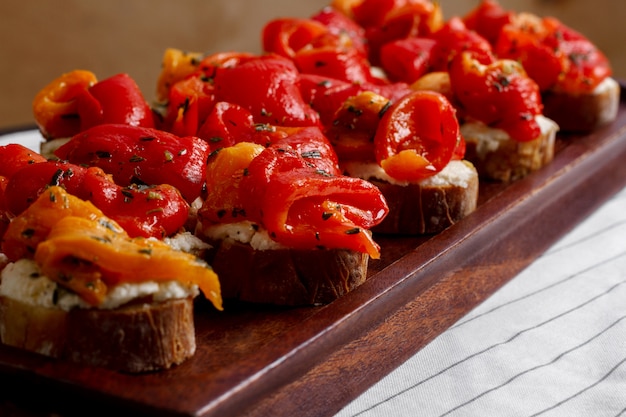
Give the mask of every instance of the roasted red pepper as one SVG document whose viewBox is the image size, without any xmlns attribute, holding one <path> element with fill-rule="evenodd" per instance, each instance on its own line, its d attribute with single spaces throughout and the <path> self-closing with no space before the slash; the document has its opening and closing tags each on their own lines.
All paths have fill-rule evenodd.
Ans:
<svg viewBox="0 0 626 417">
<path fill-rule="evenodd" d="M 312 16 L 312 20 L 322 23 L 328 30 L 332 34 L 342 39 L 342 43 L 346 48 L 350 48 L 355 50 L 362 55 L 367 57 L 368 53 L 367 41 L 365 37 L 365 29 L 359 25 L 347 15 L 341 12 L 337 9 L 329 6 L 324 8 L 316 14 Z"/>
<path fill-rule="evenodd" d="M 500 57 L 519 61 L 527 72 L 539 85 L 542 92 L 549 89 L 574 93 L 588 92 L 593 90 L 599 83 L 613 73 L 607 58 L 597 47 L 581 34 L 568 27 L 555 18 L 548 17 L 540 18 L 528 13 L 523 13 L 515 16 L 510 23 L 503 26 L 494 48 L 495 53 Z"/>
<path fill-rule="evenodd" d="M 475 31 L 482 36 L 493 45 L 495 44 L 503 27 L 512 21 L 515 13 L 505 10 L 496 0 L 482 0 L 480 4 L 474 9 L 469 12 L 463 19 L 468 29 Z"/>
<path fill-rule="evenodd" d="M 199 138 L 191 136 L 181 137 L 157 129 L 137 127 L 119 124 L 102 124 L 94 127 L 78 134 L 54 152 L 60 159 L 69 161 L 74 164 L 99 167 L 112 176 L 116 184 L 127 187 L 133 183 L 152 185 L 167 183 L 177 188 L 189 203 L 200 196 L 204 185 L 205 167 L 209 152 L 209 146 L 207 142 Z"/>
<path fill-rule="evenodd" d="M 355 49 L 348 49 L 342 50 L 332 46 L 327 46 L 315 48 L 304 49 L 297 54 L 293 59 L 299 71 L 304 74 L 313 74 L 320 75 L 354 83 L 382 83 L 383 81 L 378 79 L 372 75 L 370 65 L 365 56 L 361 54 Z"/>
<path fill-rule="evenodd" d="M 287 58 L 293 58 L 302 49 L 321 36 L 329 35 L 330 33 L 327 27 L 320 22 L 311 19 L 289 18 L 279 18 L 269 22 L 263 27 L 262 38 L 263 50 L 269 52 L 277 54 Z"/>
<path fill-rule="evenodd" d="M 393 178 L 403 181 L 418 181 L 436 174 L 446 166 L 458 150 L 459 142 L 461 138 L 454 108 L 444 96 L 438 93 L 426 91 L 417 91 L 404 97 L 387 109 L 381 119 L 374 138 L 376 159 L 379 165 Z"/>
<path fill-rule="evenodd" d="M 171 49 L 166 52 L 163 62 L 164 66 L 160 75 L 158 85 L 159 96 L 162 100 L 166 99 L 164 104 L 165 108 L 157 125 L 160 129 L 168 131 L 180 136 L 195 136 L 218 100 L 215 95 L 214 79 L 218 68 L 231 68 L 246 60 L 254 58 L 253 54 L 230 52 L 212 54 L 204 57 L 197 53 L 188 53 Z"/>
<path fill-rule="evenodd" d="M 224 101 L 237 104 L 249 110 L 257 123 L 266 123 L 282 126 L 314 126 L 319 124 L 319 115 L 303 99 L 299 90 L 300 74 L 291 60 L 274 55 L 267 55 L 244 60 L 232 67 L 216 67 L 213 82 L 217 101 Z"/>
<path fill-rule="evenodd" d="M 194 74 L 175 83 L 169 90 L 169 95 L 167 111 L 162 124 L 160 128 L 179 136 L 192 136 L 196 134 L 205 117 L 209 114 L 215 102 L 212 83 L 205 79 L 200 74 Z"/>
<path fill-rule="evenodd" d="M 77 102 L 81 124 L 81 131 L 97 125 L 116 123 L 132 126 L 153 127 L 154 123 L 152 111 L 135 81 L 127 74 L 121 73 L 98 82 L 86 90 L 77 97 Z"/>
<path fill-rule="evenodd" d="M 260 220 L 274 240 L 289 247 L 309 249 L 320 247 L 349 249 L 369 254 L 373 258 L 379 258 L 379 247 L 373 240 L 368 229 L 377 224 L 386 216 L 388 209 L 384 198 L 378 189 L 369 182 L 355 178 L 343 176 L 332 176 L 308 166 L 307 162 L 298 152 L 282 147 L 273 146 L 266 149 L 250 163 L 246 174 L 241 182 L 241 188 L 246 191 L 243 196 L 246 213 L 253 218 Z"/>
<path fill-rule="evenodd" d="M 310 166 L 333 175 L 339 174 L 337 156 L 331 144 L 320 128 L 316 126 L 304 127 L 291 127 L 275 126 L 267 124 L 258 124 L 253 122 L 252 114 L 244 108 L 230 103 L 220 102 L 215 107 L 202 129 L 208 138 L 211 154 L 212 154 L 241 142 L 247 142 L 257 144 L 265 147 L 272 145 L 279 146 L 283 145 L 292 148 L 302 155 L 308 162 Z"/>
<path fill-rule="evenodd" d="M 62 186 L 70 193 L 84 200 L 88 200 L 110 217 L 117 221 L 132 236 L 153 237 L 162 238 L 178 232 L 188 219 L 189 206 L 176 188 L 168 185 L 123 187 L 114 183 L 110 176 L 97 167 L 87 168 L 78 165 L 56 161 L 48 161 L 31 164 L 27 164 L 17 170 L 8 180 L 5 192 L 8 209 L 12 215 L 19 215 L 49 186 Z"/>
<path fill-rule="evenodd" d="M 459 17 L 454 17 L 449 20 L 439 29 L 429 37 L 436 42 L 430 60 L 430 65 L 433 71 L 447 71 L 450 63 L 455 56 L 460 53 L 466 51 L 474 51 L 484 53 L 490 53 L 492 49 L 491 45 L 486 39 L 476 32 L 467 28 L 464 22 Z"/>
<path fill-rule="evenodd" d="M 257 129 L 257 127 L 250 111 L 236 104 L 225 102 L 217 102 L 200 128 L 197 136 L 206 141 L 209 145 L 211 152 L 221 148 L 229 147 L 239 142 L 247 140 L 249 135 Z M 262 129 L 262 125 L 258 125 L 258 129 Z"/>
<path fill-rule="evenodd" d="M 0 165 L 0 176 L 10 177 L 18 170 L 27 165 L 46 161 L 45 157 L 20 144 L 8 144 L 0 147 L 0 161 L 3 161 Z"/>
<path fill-rule="evenodd" d="M 250 54 L 225 53 L 208 56 L 197 65 L 196 71 L 173 83 L 169 91 L 169 102 L 161 128 L 181 136 L 197 135 L 218 102 L 224 102 L 243 107 L 252 113 L 255 123 L 267 123 L 286 126 L 313 126 L 319 124 L 319 116 L 303 99 L 299 89 L 300 75 L 295 65 L 290 59 L 274 55 L 255 56 Z"/>
<path fill-rule="evenodd" d="M 431 60 L 432 52 L 437 42 L 433 39 L 418 37 L 405 38 L 389 42 L 381 47 L 380 52 L 380 58 L 381 66 L 392 81 L 399 81 L 412 83 L 428 72 L 432 71 Z"/>
<path fill-rule="evenodd" d="M 76 70 L 60 76 L 41 89 L 35 97 L 32 105 L 34 118 L 43 136 L 48 139 L 67 137 L 74 135 L 79 131 L 81 123 L 77 101 L 77 97 L 97 82 L 97 77 L 90 71 Z"/>
<path fill-rule="evenodd" d="M 335 113 L 339 110 L 348 98 L 355 96 L 362 92 L 370 91 L 394 101 L 411 92 L 409 85 L 401 82 L 385 84 L 357 83 L 352 83 L 319 75 L 307 74 L 302 74 L 300 89 L 304 98 L 320 115 L 321 122 L 323 126 L 328 127 L 332 124 L 335 117 Z"/>
<path fill-rule="evenodd" d="M 34 116 L 44 137 L 49 138 L 69 137 L 98 124 L 109 123 L 120 123 L 136 126 L 153 127 L 154 123 L 152 111 L 134 80 L 126 74 L 119 74 L 98 82 L 93 74 L 87 71 L 75 71 L 65 74 L 54 80 L 41 90 L 34 99 L 33 106 Z"/>
<path fill-rule="evenodd" d="M 373 76 L 371 70 L 363 43 L 359 47 L 357 25 L 346 18 L 340 19 L 335 12 L 327 11 L 317 15 L 318 20 L 312 19 L 284 18 L 271 21 L 263 28 L 263 45 L 266 52 L 277 54 L 293 60 L 300 73 L 321 75 L 349 82 L 360 83 L 366 82 L 381 83 L 381 80 Z M 344 34 L 343 30 L 349 31 L 350 35 Z M 321 21 L 326 21 L 329 26 L 324 25 Z"/>
<path fill-rule="evenodd" d="M 337 175 L 321 168 L 329 163 L 317 161 L 325 159 L 325 151 L 321 148 L 313 148 L 311 143 L 306 143 L 296 134 L 312 128 L 305 128 L 292 135 L 284 136 L 282 141 L 266 147 L 246 142 L 221 150 L 209 164 L 207 171 L 207 185 L 214 191 L 209 194 L 199 214 L 205 224 L 248 220 L 264 226 L 273 240 L 292 248 L 312 249 L 321 247 L 349 249 L 364 252 L 375 258 L 379 257 L 379 250 L 368 229 L 382 220 L 388 211 L 386 202 L 376 187 L 363 180 Z"/>
<path fill-rule="evenodd" d="M 456 54 L 465 51 L 472 51 L 489 52 L 492 48 L 489 42 L 477 33 L 468 29 L 460 18 L 455 17 L 446 22 L 441 28 L 427 37 L 409 37 L 390 42 L 382 46 L 380 54 L 381 64 L 392 80 L 413 83 L 420 77 L 428 72 L 437 71 L 447 71 L 450 62 Z"/>
<path fill-rule="evenodd" d="M 538 85 L 529 77 L 518 62 L 510 60 L 495 59 L 490 55 L 465 52 L 455 57 L 450 68 L 450 81 L 456 100 L 460 105 L 464 117 L 469 117 L 482 122 L 489 126 L 503 129 L 514 139 L 520 141 L 530 141 L 540 136 L 540 128 L 534 117 L 542 113 L 543 107 Z"/>
<path fill-rule="evenodd" d="M 424 0 L 365 0 L 357 3 L 352 9 L 355 21 L 365 28 L 369 51 L 369 60 L 374 65 L 380 65 L 380 48 L 388 42 L 410 37 L 421 37 L 428 36 L 439 28 L 444 23 L 440 7 L 437 3 Z"/>
<path fill-rule="evenodd" d="M 196 284 L 204 294 L 218 309 L 222 310 L 219 281 L 215 273 L 192 254 L 172 249 L 167 243 L 154 239 L 132 238 L 115 222 L 92 204 L 66 192 L 62 187 L 53 186 L 46 189 L 28 209 L 13 219 L 2 243 L 2 250 L 12 262 L 21 259 L 34 259 L 42 274 L 78 295 L 91 305 L 98 305 L 103 301 L 109 289 L 122 283 L 159 282 L 177 280 L 185 284 Z"/>
</svg>

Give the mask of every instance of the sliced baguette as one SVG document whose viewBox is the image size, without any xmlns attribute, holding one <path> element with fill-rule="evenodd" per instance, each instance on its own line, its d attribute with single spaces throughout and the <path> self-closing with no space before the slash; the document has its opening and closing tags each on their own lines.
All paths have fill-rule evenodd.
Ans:
<svg viewBox="0 0 626 417">
<path fill-rule="evenodd" d="M 193 355 L 196 349 L 193 316 L 193 302 L 191 298 L 169 300 L 164 302 L 138 303 L 109 310 L 75 308 L 69 311 L 35 305 L 0 295 L 0 335 L 4 344 L 83 365 L 95 366 L 123 372 L 136 373 L 166 369 L 182 362 Z"/>
<path fill-rule="evenodd" d="M 220 278 L 222 298 L 254 303 L 282 306 L 302 306 L 327 304 L 337 299 L 362 284 L 367 279 L 368 255 L 363 253 L 348 250 L 319 248 L 310 250 L 286 248 L 272 243 L 261 233 L 257 233 L 255 225 L 246 221 L 240 224 L 215 226 L 204 231 L 210 244 L 213 248 L 207 251 L 206 259 Z"/>
<path fill-rule="evenodd" d="M 539 169 L 552 161 L 554 156 L 554 149 L 556 134 L 560 127 L 553 121 L 543 116 L 537 116 L 541 129 L 541 133 L 539 137 L 531 141 L 525 142 L 520 142 L 513 139 L 503 130 L 489 127 L 480 122 L 468 122 L 461 125 L 461 133 L 464 137 L 466 142 L 466 152 L 465 157 L 474 164 L 481 178 L 505 182 L 518 180 Z"/>
<path fill-rule="evenodd" d="M 162 283 L 124 284 L 112 291 L 100 308 L 91 307 L 77 295 L 61 287 L 38 272 L 38 268 L 32 260 L 23 259 L 7 265 L 2 271 L 2 280 L 0 284 L 0 339 L 4 344 L 48 356 L 84 365 L 103 367 L 111 370 L 134 373 L 166 369 L 179 364 L 194 354 L 196 346 L 193 312 L 193 300 L 197 293 L 197 288 L 180 286 L 177 282 Z"/>
<path fill-rule="evenodd" d="M 545 115 L 556 122 L 563 132 L 588 132 L 614 121 L 618 112 L 620 97 L 620 85 L 614 78 L 607 78 L 590 93 L 572 94 L 553 91 L 547 91 L 542 94 Z"/>
<path fill-rule="evenodd" d="M 454 224 L 475 210 L 477 205 L 479 182 L 478 174 L 471 162 L 455 160 L 450 162 L 446 168 L 436 175 L 417 183 L 402 183 L 396 182 L 389 178 L 376 163 L 366 164 L 355 162 L 348 162 L 342 166 L 347 174 L 366 179 L 379 187 L 389 206 L 389 213 L 383 221 L 372 229 L 374 233 L 408 235 L 435 234 Z"/>
</svg>

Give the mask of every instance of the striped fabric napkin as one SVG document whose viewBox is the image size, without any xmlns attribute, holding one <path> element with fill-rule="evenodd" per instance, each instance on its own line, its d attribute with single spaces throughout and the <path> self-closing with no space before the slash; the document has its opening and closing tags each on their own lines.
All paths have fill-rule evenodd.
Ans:
<svg viewBox="0 0 626 417">
<path fill-rule="evenodd" d="M 624 189 L 560 240 L 526 269 L 492 296 L 402 365 L 339 412 L 336 417 L 409 416 L 413 417 L 444 416 L 626 416 L 626 189 Z"/>
</svg>

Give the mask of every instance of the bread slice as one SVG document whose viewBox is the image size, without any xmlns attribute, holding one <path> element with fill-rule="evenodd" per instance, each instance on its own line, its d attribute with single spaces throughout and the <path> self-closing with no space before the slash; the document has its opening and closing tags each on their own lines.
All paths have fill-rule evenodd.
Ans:
<svg viewBox="0 0 626 417">
<path fill-rule="evenodd" d="M 561 131 L 568 132 L 588 132 L 611 122 L 616 118 L 619 106 L 621 88 L 618 82 L 612 78 L 607 78 L 590 93 L 572 94 L 553 91 L 543 92 L 542 97 L 544 108 L 544 115 L 553 120 L 559 125 Z"/>
<path fill-rule="evenodd" d="M 554 149 L 556 134 L 560 127 L 554 121 L 543 116 L 536 116 L 542 131 L 540 136 L 532 141 L 520 142 L 513 139 L 504 131 L 500 129 L 491 128 L 480 122 L 469 122 L 461 124 L 461 132 L 466 142 L 466 150 L 465 157 L 474 164 L 481 178 L 505 182 L 518 180 L 539 169 L 552 161 L 554 156 Z"/>
<path fill-rule="evenodd" d="M 453 160 L 439 173 L 417 183 L 403 183 L 395 181 L 385 174 L 383 170 L 375 163 L 366 164 L 357 162 L 348 162 L 343 165 L 345 172 L 350 175 L 365 179 L 378 186 L 388 203 L 389 207 L 389 213 L 383 221 L 372 229 L 373 233 L 407 235 L 433 234 L 438 233 L 457 222 L 475 210 L 478 198 L 479 178 L 475 168 L 469 161 Z"/>
<path fill-rule="evenodd" d="M 253 223 L 245 221 L 239 223 L 210 226 L 202 232 L 213 248 L 207 251 L 206 259 L 220 278 L 222 297 L 227 300 L 237 300 L 245 302 L 282 306 L 307 306 L 328 304 L 356 288 L 366 280 L 369 256 L 361 252 L 339 249 L 294 249 L 281 246 L 270 240 L 268 236 Z"/>
<path fill-rule="evenodd" d="M 138 303 L 111 310 L 89 309 L 75 309 L 68 311 L 29 304 L 0 295 L 0 335 L 4 344 L 83 365 L 95 366 L 123 372 L 136 373 L 166 369 L 181 363 L 193 355 L 196 350 L 193 315 L 193 302 L 191 298 L 170 300 L 156 303 Z"/>
<path fill-rule="evenodd" d="M 193 299 L 197 290 L 188 292 L 180 288 L 174 283 L 165 289 L 155 283 L 134 289 L 129 287 L 122 289 L 117 297 L 118 301 L 107 308 L 89 308 L 75 295 L 59 287 L 53 282 L 35 272 L 29 272 L 29 276 L 21 276 L 26 272 L 35 270 L 34 261 L 22 260 L 14 264 L 9 264 L 3 271 L 0 289 L 0 339 L 4 344 L 48 356 L 84 365 L 102 367 L 112 370 L 131 373 L 145 372 L 166 369 L 181 363 L 193 355 L 196 349 L 193 310 Z M 152 286 L 156 293 L 148 288 Z"/>
</svg>

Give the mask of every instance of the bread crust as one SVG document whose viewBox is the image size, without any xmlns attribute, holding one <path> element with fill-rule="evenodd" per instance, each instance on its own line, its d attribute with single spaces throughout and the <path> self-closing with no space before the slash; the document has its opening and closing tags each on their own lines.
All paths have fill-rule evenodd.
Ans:
<svg viewBox="0 0 626 417">
<path fill-rule="evenodd" d="M 220 278 L 222 297 L 226 299 L 234 299 L 246 302 L 286 306 L 324 305 L 332 302 L 362 284 L 367 279 L 368 255 L 360 252 L 338 249 L 275 249 L 257 250 L 248 244 L 241 243 L 230 238 L 218 241 L 212 241 L 213 249 L 209 250 L 206 258 Z"/>
<path fill-rule="evenodd" d="M 373 233 L 404 235 L 435 234 L 458 222 L 476 209 L 478 196 L 479 182 L 478 174 L 468 178 L 467 185 L 422 183 L 403 185 L 398 185 L 372 178 L 368 180 L 381 190 L 389 205 L 389 214 L 381 223 L 372 229 Z"/>
<path fill-rule="evenodd" d="M 552 126 L 544 129 L 539 137 L 531 141 L 523 142 L 517 141 L 509 137 L 495 141 L 491 139 L 486 140 L 484 135 L 477 135 L 467 134 L 462 126 L 462 133 L 466 141 L 466 150 L 465 157 L 474 164 L 481 178 L 505 182 L 511 182 L 522 178 L 550 163 L 554 157 L 555 138 L 559 127 L 554 123 Z M 487 140 L 492 145 L 486 145 Z M 497 143 L 494 148 L 493 143 Z"/>
<path fill-rule="evenodd" d="M 614 121 L 619 110 L 620 92 L 620 87 L 617 81 L 611 78 L 606 80 L 595 90 L 589 93 L 574 94 L 552 91 L 547 91 L 542 94 L 545 115 L 556 122 L 563 132 L 588 132 Z"/>
<path fill-rule="evenodd" d="M 193 302 L 191 298 L 175 299 L 157 303 L 137 303 L 110 310 L 77 308 L 67 311 L 30 304 L 4 296 L 0 296 L 0 337 L 4 344 L 79 364 L 101 367 L 117 371 L 135 373 L 166 369 L 181 363 L 194 354 L 196 348 L 193 315 Z"/>
</svg>

